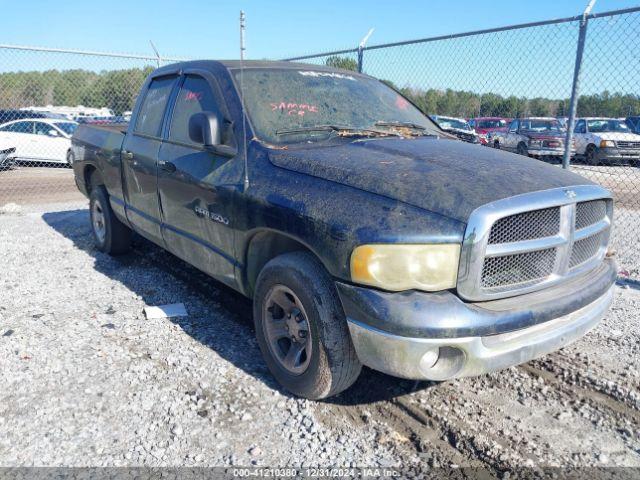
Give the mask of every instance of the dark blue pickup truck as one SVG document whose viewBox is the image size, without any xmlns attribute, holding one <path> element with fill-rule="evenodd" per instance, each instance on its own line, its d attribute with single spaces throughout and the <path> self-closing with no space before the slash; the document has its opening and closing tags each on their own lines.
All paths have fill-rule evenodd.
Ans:
<svg viewBox="0 0 640 480">
<path fill-rule="evenodd" d="M 253 300 L 256 335 L 267 365 L 279 382 L 294 394 L 319 400 L 348 388 L 358 376 L 363 365 L 404 378 L 441 380 L 483 373 L 522 363 L 568 344 L 596 325 L 611 304 L 616 267 L 607 251 L 612 219 L 611 193 L 573 173 L 500 150 L 483 148 L 451 138 L 397 91 L 369 76 L 331 68 L 291 63 L 194 61 L 164 67 L 152 72 L 142 88 L 129 125 L 80 125 L 73 137 L 74 172 L 78 188 L 89 197 L 92 228 L 98 249 L 115 255 L 127 251 L 133 230 Z"/>
</svg>

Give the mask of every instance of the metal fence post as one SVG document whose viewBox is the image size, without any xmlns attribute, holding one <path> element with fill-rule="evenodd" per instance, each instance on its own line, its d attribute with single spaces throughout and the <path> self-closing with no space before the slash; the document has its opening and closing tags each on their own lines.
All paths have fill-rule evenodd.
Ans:
<svg viewBox="0 0 640 480">
<path fill-rule="evenodd" d="M 571 155 L 571 150 L 573 138 L 579 93 L 579 79 L 583 56 L 588 24 L 588 18 L 596 0 L 590 0 L 581 18 L 580 23 L 578 40 L 572 87 L 568 120 L 567 125 L 567 131 L 562 166 L 563 169 L 568 169 L 570 165 Z"/>
<path fill-rule="evenodd" d="M 359 46 L 358 48 L 357 55 L 357 71 L 362 74 L 363 66 L 363 54 L 364 50 L 363 46 Z"/>
</svg>

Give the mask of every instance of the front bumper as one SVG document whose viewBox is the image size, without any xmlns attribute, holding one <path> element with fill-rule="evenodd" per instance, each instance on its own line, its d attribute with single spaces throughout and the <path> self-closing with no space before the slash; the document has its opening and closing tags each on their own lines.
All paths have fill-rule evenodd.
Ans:
<svg viewBox="0 0 640 480">
<path fill-rule="evenodd" d="M 528 148 L 528 154 L 534 156 L 547 156 L 560 157 L 564 155 L 564 147 L 560 148 Z M 575 150 L 573 148 L 570 152 L 571 157 L 575 154 Z"/>
<path fill-rule="evenodd" d="M 615 263 L 607 259 L 601 266 L 563 285 L 511 298 L 479 303 L 466 303 L 450 292 L 427 293 L 421 292 L 389 293 L 338 283 L 338 290 L 346 313 L 352 340 L 360 361 L 371 368 L 399 377 L 414 379 L 444 380 L 452 378 L 477 375 L 519 364 L 561 348 L 579 338 L 596 325 L 606 312 L 612 300 L 616 271 Z"/>
<path fill-rule="evenodd" d="M 598 148 L 596 156 L 597 160 L 601 162 L 613 162 L 613 161 L 622 163 L 632 161 L 636 161 L 640 160 L 640 150 L 626 149 L 621 149 L 610 147 L 606 147 L 604 148 Z"/>
</svg>

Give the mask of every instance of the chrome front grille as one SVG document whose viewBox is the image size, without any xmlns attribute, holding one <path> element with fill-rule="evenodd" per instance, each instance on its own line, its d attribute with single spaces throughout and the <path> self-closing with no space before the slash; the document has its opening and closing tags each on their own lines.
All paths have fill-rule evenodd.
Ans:
<svg viewBox="0 0 640 480">
<path fill-rule="evenodd" d="M 556 249 L 548 249 L 529 252 L 519 254 L 494 257 L 489 257 L 485 259 L 481 277 L 482 289 L 489 289 L 517 283 L 524 283 L 533 282 L 546 277 L 552 274 L 556 257 Z"/>
<path fill-rule="evenodd" d="M 640 149 L 640 142 L 628 141 L 617 141 L 616 143 L 618 148 L 627 149 Z"/>
<path fill-rule="evenodd" d="M 505 217 L 497 221 L 492 227 L 489 239 L 489 244 L 496 244 L 527 240 L 545 237 L 553 235 L 559 231 L 560 225 L 560 207 L 553 207 L 553 208 L 531 211 Z"/>
<path fill-rule="evenodd" d="M 553 189 L 500 200 L 476 209 L 470 217 L 463 244 L 458 279 L 458 290 L 462 297 L 471 300 L 484 300 L 511 296 L 536 290 L 561 281 L 593 267 L 603 260 L 607 247 L 612 217 L 612 201 L 608 191 L 598 186 L 579 186 L 568 189 Z"/>
</svg>

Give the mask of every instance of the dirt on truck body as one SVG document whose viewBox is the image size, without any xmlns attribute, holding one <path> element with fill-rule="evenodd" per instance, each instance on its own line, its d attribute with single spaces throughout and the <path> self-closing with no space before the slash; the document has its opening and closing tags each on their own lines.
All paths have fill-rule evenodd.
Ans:
<svg viewBox="0 0 640 480">
<path fill-rule="evenodd" d="M 77 186 L 89 199 L 93 235 L 98 249 L 115 255 L 127 251 L 134 231 L 251 299 L 258 343 L 270 372 L 289 392 L 312 399 L 326 398 L 347 389 L 357 378 L 363 365 L 403 378 L 439 380 L 478 375 L 524 362 L 557 349 L 578 338 L 598 323 L 611 303 L 616 268 L 607 251 L 612 219 L 612 194 L 580 176 L 515 154 L 454 140 L 398 92 L 370 76 L 330 68 L 282 62 L 233 62 L 195 61 L 163 67 L 152 73 L 144 83 L 127 130 L 81 125 L 73 137 L 74 170 Z"/>
</svg>

